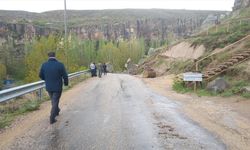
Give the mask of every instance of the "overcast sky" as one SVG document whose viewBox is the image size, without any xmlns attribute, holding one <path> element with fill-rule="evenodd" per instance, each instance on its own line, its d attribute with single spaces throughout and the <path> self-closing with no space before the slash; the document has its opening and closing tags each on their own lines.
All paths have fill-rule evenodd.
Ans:
<svg viewBox="0 0 250 150">
<path fill-rule="evenodd" d="M 234 0 L 67 0 L 67 8 L 70 9 L 81 10 L 112 9 L 133 8 L 146 9 L 150 8 L 173 9 L 182 9 L 205 10 L 232 10 Z M 64 9 L 64 0 L 0 0 L 0 10 L 22 10 L 34 12 L 42 12 L 52 10 L 60 10 Z"/>
</svg>

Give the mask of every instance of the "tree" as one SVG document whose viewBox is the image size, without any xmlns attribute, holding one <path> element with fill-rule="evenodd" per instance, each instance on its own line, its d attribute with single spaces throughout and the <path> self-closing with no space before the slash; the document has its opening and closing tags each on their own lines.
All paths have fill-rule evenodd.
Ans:
<svg viewBox="0 0 250 150">
<path fill-rule="evenodd" d="M 0 80 L 2 80 L 6 77 L 7 69 L 6 71 L 6 66 L 0 63 Z"/>
<path fill-rule="evenodd" d="M 32 82 L 38 80 L 38 75 L 40 68 L 41 64 L 47 60 L 48 58 L 47 54 L 51 51 L 56 51 L 58 42 L 59 41 L 57 37 L 51 35 L 47 39 L 46 37 L 42 37 L 38 40 L 34 41 L 34 42 L 30 48 L 33 50 L 27 50 L 30 52 L 26 55 L 25 60 L 25 66 L 26 71 L 25 80 L 28 82 Z M 61 56 L 60 53 L 61 53 L 59 50 L 59 54 L 57 51 L 57 55 L 58 53 L 60 57 Z M 65 57 L 63 57 L 63 61 L 65 61 Z"/>
</svg>

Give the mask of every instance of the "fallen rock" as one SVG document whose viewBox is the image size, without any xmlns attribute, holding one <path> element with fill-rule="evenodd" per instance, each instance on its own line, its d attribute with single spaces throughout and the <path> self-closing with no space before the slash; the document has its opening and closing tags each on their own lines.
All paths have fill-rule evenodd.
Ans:
<svg viewBox="0 0 250 150">
<path fill-rule="evenodd" d="M 219 92 L 220 93 L 222 92 L 226 89 L 230 87 L 228 83 L 222 78 L 218 78 L 214 80 L 213 81 L 208 83 L 207 88 L 207 90 L 215 92 Z"/>
<path fill-rule="evenodd" d="M 155 78 L 156 77 L 156 73 L 152 68 L 148 68 L 144 70 L 146 71 L 143 72 L 143 77 L 146 78 Z"/>
<path fill-rule="evenodd" d="M 139 65 L 135 64 L 129 63 L 127 69 L 128 73 L 134 75 L 136 75 L 137 74 L 138 66 Z"/>
<path fill-rule="evenodd" d="M 250 86 L 246 87 L 241 88 L 240 92 L 245 93 L 250 93 Z"/>
</svg>

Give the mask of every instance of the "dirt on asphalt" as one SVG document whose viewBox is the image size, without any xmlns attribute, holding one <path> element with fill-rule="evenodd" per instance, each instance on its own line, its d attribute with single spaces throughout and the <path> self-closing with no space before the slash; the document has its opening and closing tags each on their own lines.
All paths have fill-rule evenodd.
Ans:
<svg viewBox="0 0 250 150">
<path fill-rule="evenodd" d="M 172 90 L 173 78 L 175 77 L 171 75 L 169 76 L 165 76 L 152 79 L 143 79 L 144 83 L 151 88 L 156 92 L 163 95 L 167 97 L 171 97 L 171 99 L 182 104 L 183 112 L 184 110 L 185 115 L 221 139 L 228 149 L 235 150 L 250 150 L 250 100 L 240 97 L 232 97 L 228 98 L 220 97 L 199 97 L 194 94 L 179 94 Z"/>
</svg>

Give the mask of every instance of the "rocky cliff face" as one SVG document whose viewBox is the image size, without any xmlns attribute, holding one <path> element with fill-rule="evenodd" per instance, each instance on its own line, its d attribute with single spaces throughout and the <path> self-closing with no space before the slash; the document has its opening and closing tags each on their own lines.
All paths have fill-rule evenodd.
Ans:
<svg viewBox="0 0 250 150">
<path fill-rule="evenodd" d="M 237 10 L 243 8 L 250 7 L 250 0 L 235 0 L 233 10 Z"/>
<path fill-rule="evenodd" d="M 172 33 L 177 37 L 181 37 L 191 35 L 195 29 L 196 29 L 201 26 L 202 23 L 205 18 L 201 18 L 197 19 L 193 18 L 188 18 L 190 19 L 175 19 L 177 20 L 171 22 L 164 19 L 138 19 L 134 21 L 128 21 L 117 23 L 87 25 L 69 28 L 71 33 L 76 33 L 80 38 L 85 39 L 100 39 L 113 40 L 128 39 L 141 38 L 153 40 L 157 39 L 160 40 L 166 40 L 168 37 L 168 33 Z"/>
<path fill-rule="evenodd" d="M 200 27 L 208 15 L 219 15 L 226 12 L 200 11 L 174 10 L 153 10 L 114 10 L 92 11 L 68 11 L 68 21 L 69 31 L 71 34 L 75 34 L 82 39 L 88 39 L 95 40 L 99 39 L 114 40 L 130 39 L 143 38 L 147 41 L 156 40 L 165 41 L 169 38 L 176 38 L 191 35 L 196 29 Z M 26 41 L 38 36 L 46 36 L 50 34 L 54 34 L 63 33 L 63 13 L 60 11 L 46 12 L 41 14 L 25 12 L 0 11 L 0 62 L 12 60 L 5 56 L 13 57 L 18 60 L 23 58 L 25 54 L 24 47 L 25 41 Z M 39 27 L 37 24 L 43 25 Z"/>
<path fill-rule="evenodd" d="M 10 23 L 0 22 L 0 63 L 5 63 L 9 61 L 17 61 L 22 60 L 25 54 L 24 47 L 25 41 L 30 41 L 32 38 L 41 36 L 42 35 L 47 36 L 50 34 L 55 34 L 60 32 L 59 30 L 55 29 L 41 27 L 32 25 L 33 24 L 24 24 Z"/>
</svg>

